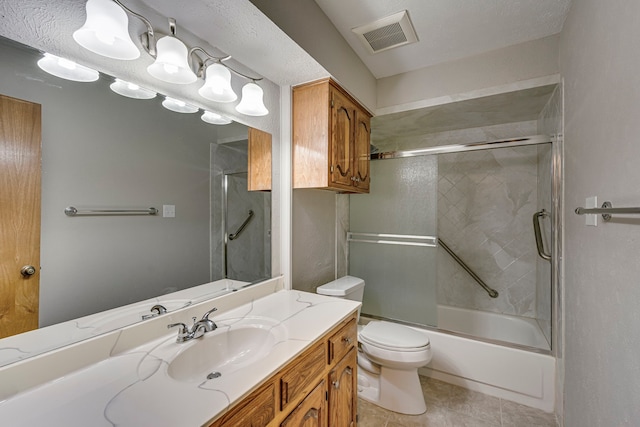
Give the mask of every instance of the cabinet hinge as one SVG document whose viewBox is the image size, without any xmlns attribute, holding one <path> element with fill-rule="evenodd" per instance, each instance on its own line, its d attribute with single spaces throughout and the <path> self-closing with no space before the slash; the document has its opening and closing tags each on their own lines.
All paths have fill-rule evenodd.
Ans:
<svg viewBox="0 0 640 427">
<path fill-rule="evenodd" d="M 333 108 L 334 108 L 334 101 L 332 98 L 330 102 L 330 107 Z"/>
<path fill-rule="evenodd" d="M 334 173 L 334 167 L 333 164 L 330 168 L 330 173 Z"/>
</svg>

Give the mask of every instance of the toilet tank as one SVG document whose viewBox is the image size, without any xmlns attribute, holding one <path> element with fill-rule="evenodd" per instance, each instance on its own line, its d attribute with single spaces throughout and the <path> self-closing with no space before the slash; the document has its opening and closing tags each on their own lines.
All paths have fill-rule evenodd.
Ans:
<svg viewBox="0 0 640 427">
<path fill-rule="evenodd" d="M 337 297 L 362 302 L 363 298 L 365 283 L 363 279 L 351 276 L 345 276 L 320 286 L 315 290 L 318 294 Z"/>
</svg>

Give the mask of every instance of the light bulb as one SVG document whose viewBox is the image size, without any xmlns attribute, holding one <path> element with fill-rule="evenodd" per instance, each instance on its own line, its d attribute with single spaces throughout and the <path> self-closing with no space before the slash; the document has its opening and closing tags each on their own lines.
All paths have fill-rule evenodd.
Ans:
<svg viewBox="0 0 640 427">
<path fill-rule="evenodd" d="M 246 115 L 255 116 L 263 116 L 268 114 L 268 110 L 263 103 L 263 91 L 256 83 L 247 83 L 242 89 L 242 98 L 240 103 L 234 108 L 239 112 Z"/>
<path fill-rule="evenodd" d="M 154 77 L 165 82 L 177 84 L 188 84 L 196 81 L 197 77 L 190 67 L 187 61 L 188 57 L 187 46 L 174 36 L 165 36 L 158 40 L 156 46 L 157 56 L 153 64 L 148 66 L 147 71 Z"/>
<path fill-rule="evenodd" d="M 121 7 L 111 0 L 88 0 L 86 4 L 86 20 L 83 26 L 73 33 L 74 40 L 83 47 L 97 54 L 114 59 L 127 60 L 137 59 L 141 53 L 133 42 L 128 32 L 128 17 L 126 13 Z"/>
</svg>

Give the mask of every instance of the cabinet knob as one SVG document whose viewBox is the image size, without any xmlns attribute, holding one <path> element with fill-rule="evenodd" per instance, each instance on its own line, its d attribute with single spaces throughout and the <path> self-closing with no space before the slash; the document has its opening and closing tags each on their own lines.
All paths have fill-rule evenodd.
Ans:
<svg viewBox="0 0 640 427">
<path fill-rule="evenodd" d="M 342 340 L 345 344 L 350 345 L 352 344 L 352 339 L 349 337 L 343 337 Z"/>
</svg>

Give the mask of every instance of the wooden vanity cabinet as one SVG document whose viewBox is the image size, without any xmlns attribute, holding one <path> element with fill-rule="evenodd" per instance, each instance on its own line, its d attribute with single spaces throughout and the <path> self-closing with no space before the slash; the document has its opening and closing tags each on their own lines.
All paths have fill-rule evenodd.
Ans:
<svg viewBox="0 0 640 427">
<path fill-rule="evenodd" d="M 370 149 L 370 114 L 335 82 L 330 78 L 293 87 L 293 188 L 314 188 L 356 193 L 368 193 L 370 181 L 369 167 Z"/>
<path fill-rule="evenodd" d="M 322 337 L 300 355 L 288 363 L 278 372 L 269 378 L 254 391 L 235 405 L 221 417 L 210 425 L 210 427 L 262 427 L 266 426 L 295 427 L 301 426 L 336 427 L 356 426 L 357 392 L 357 340 L 356 315 L 355 313 Z"/>
</svg>

